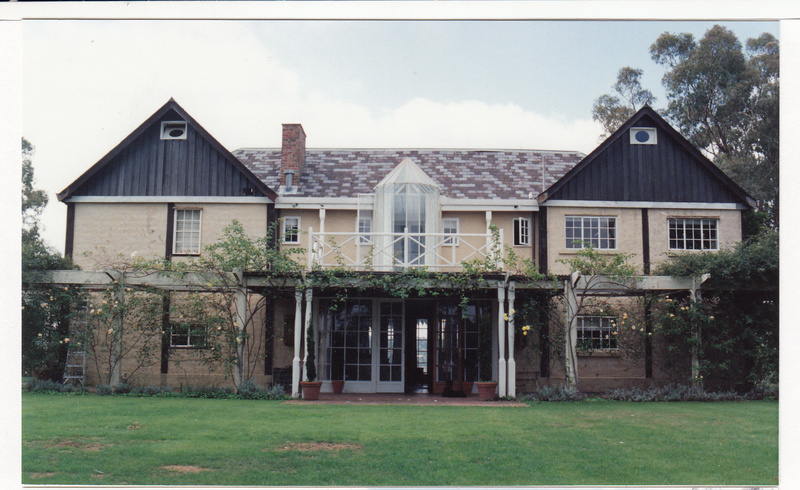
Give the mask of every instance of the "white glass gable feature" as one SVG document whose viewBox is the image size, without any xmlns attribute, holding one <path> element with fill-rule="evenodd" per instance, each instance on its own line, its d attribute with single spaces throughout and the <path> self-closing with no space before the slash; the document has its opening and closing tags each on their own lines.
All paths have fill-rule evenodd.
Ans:
<svg viewBox="0 0 800 490">
<path fill-rule="evenodd" d="M 411 158 L 406 158 L 391 171 L 375 188 L 374 229 L 379 239 L 376 249 L 379 252 L 375 258 L 375 266 L 410 267 L 435 264 L 434 254 L 425 248 L 433 243 L 434 239 L 425 235 L 438 233 L 440 218 L 440 188 Z"/>
</svg>

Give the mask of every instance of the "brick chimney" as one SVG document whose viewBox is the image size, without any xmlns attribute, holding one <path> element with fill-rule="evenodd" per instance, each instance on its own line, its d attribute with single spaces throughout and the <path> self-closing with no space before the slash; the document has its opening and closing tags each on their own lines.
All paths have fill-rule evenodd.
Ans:
<svg viewBox="0 0 800 490">
<path fill-rule="evenodd" d="M 297 186 L 304 167 L 305 155 L 305 146 L 306 136 L 301 124 L 283 124 L 281 159 L 281 175 L 280 186 L 286 186 L 287 190 Z"/>
</svg>

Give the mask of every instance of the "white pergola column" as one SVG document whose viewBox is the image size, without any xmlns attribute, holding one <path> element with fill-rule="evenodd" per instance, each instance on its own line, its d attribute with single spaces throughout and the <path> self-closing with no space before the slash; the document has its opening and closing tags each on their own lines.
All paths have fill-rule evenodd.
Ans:
<svg viewBox="0 0 800 490">
<path fill-rule="evenodd" d="M 118 312 L 112 319 L 112 325 L 113 331 L 109 335 L 113 337 L 112 346 L 112 350 L 113 362 L 109 382 L 109 386 L 115 388 L 122 383 L 122 357 L 123 317 L 122 311 L 124 311 L 123 305 L 125 301 L 124 288 L 124 275 L 118 272 L 110 273 L 117 286 L 114 292 L 114 299 L 120 306 Z"/>
<path fill-rule="evenodd" d="M 309 351 L 308 336 L 308 332 L 311 327 L 312 315 L 312 296 L 313 294 L 311 289 L 306 289 L 305 294 L 306 303 L 305 314 L 305 318 L 302 338 L 305 339 L 305 351 L 303 361 L 303 369 L 302 378 L 304 381 L 308 381 L 308 377 L 307 368 Z"/>
<path fill-rule="evenodd" d="M 509 303 L 508 340 L 509 349 L 508 362 L 508 382 L 507 393 L 509 397 L 516 397 L 516 368 L 514 355 L 515 337 L 514 307 L 515 293 L 515 282 L 510 280 L 507 294 Z"/>
<path fill-rule="evenodd" d="M 564 292 L 566 301 L 565 318 L 565 367 L 567 378 L 567 383 L 571 386 L 576 386 L 578 373 L 577 362 L 577 316 L 578 302 L 574 287 L 580 277 L 580 273 L 574 272 L 565 282 Z"/>
<path fill-rule="evenodd" d="M 699 347 L 701 340 L 701 333 L 700 328 L 695 326 L 692 333 L 695 342 L 691 349 L 691 373 L 692 385 L 695 390 L 702 392 L 703 390 L 703 382 L 700 375 Z M 695 278 L 692 278 L 692 288 L 690 291 L 690 299 L 692 303 L 695 303 L 702 300 L 700 290 L 698 290 Z"/>
<path fill-rule="evenodd" d="M 506 396 L 506 383 L 507 369 L 505 357 L 505 331 L 506 325 L 505 318 L 505 285 L 503 281 L 498 281 L 497 291 L 498 289 L 498 396 L 502 397 Z"/>
<path fill-rule="evenodd" d="M 292 393 L 295 398 L 300 396 L 300 383 L 302 371 L 300 353 L 301 349 L 302 331 L 302 306 L 303 290 L 297 289 L 295 293 L 296 306 L 294 324 L 294 354 L 292 368 Z"/>
<path fill-rule="evenodd" d="M 244 339 L 247 317 L 247 293 L 243 271 L 238 269 L 233 271 L 239 283 L 236 289 L 234 299 L 236 315 L 237 337 L 237 358 L 239 362 L 234 371 L 234 382 L 237 388 L 240 386 L 244 379 L 249 360 L 247 354 L 248 350 Z"/>
</svg>

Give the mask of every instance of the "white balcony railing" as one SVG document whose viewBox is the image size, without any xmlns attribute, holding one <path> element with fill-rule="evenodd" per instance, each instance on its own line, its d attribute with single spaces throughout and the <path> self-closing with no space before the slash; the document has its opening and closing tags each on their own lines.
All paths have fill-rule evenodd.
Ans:
<svg viewBox="0 0 800 490">
<path fill-rule="evenodd" d="M 455 234 L 433 233 L 416 233 L 407 231 L 399 233 L 315 232 L 309 227 L 308 234 L 309 240 L 308 255 L 309 269 L 340 267 L 357 270 L 393 271 L 401 268 L 426 266 L 432 270 L 453 272 L 461 270 L 463 262 L 485 259 L 488 255 L 498 258 L 500 253 L 491 233 L 461 233 Z M 499 230 L 499 242 L 503 243 L 502 230 Z"/>
</svg>

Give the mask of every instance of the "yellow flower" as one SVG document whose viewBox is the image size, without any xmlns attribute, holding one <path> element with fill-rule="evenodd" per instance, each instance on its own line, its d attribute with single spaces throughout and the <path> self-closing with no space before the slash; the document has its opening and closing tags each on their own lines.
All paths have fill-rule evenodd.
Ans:
<svg viewBox="0 0 800 490">
<path fill-rule="evenodd" d="M 505 321 L 508 321 L 509 319 L 508 315 L 506 314 L 503 315 Z"/>
<path fill-rule="evenodd" d="M 673 316 L 674 318 L 674 314 L 673 314 L 668 315 L 672 318 Z"/>
<path fill-rule="evenodd" d="M 42 333 L 40 333 L 39 332 L 38 337 L 42 337 Z"/>
<path fill-rule="evenodd" d="M 523 335 L 526 336 L 527 336 L 527 331 L 523 331 Z"/>
<path fill-rule="evenodd" d="M 709 318 L 710 320 L 714 320 L 714 316 L 710 316 Z"/>
<path fill-rule="evenodd" d="M 70 341 L 70 339 L 69 338 L 65 338 L 64 341 L 65 343 L 69 343 Z"/>
<path fill-rule="evenodd" d="M 111 329 L 108 329 L 108 334 L 111 334 L 113 332 L 113 328 L 109 328 Z"/>
<path fill-rule="evenodd" d="M 515 312 L 515 310 L 514 309 L 510 309 L 509 314 L 513 315 Z"/>
</svg>

